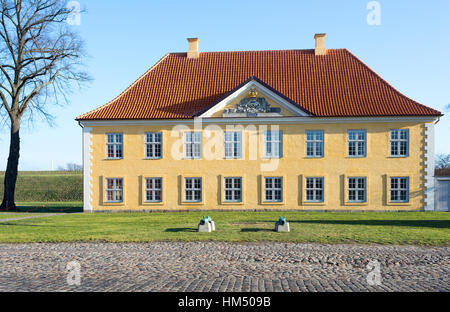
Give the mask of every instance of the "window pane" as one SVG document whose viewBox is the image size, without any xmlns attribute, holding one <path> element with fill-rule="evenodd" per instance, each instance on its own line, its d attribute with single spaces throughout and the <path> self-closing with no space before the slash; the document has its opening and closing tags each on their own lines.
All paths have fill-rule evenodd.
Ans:
<svg viewBox="0 0 450 312">
<path fill-rule="evenodd" d="M 190 157 L 194 156 L 192 154 L 192 145 L 190 144 L 186 144 L 185 147 L 186 153 L 186 157 Z"/>
<path fill-rule="evenodd" d="M 394 156 L 408 156 L 409 135 L 409 131 L 407 129 L 404 129 L 400 130 L 391 130 L 391 155 Z"/>
<path fill-rule="evenodd" d="M 241 133 L 239 132 L 225 132 L 225 157 L 230 158 L 237 158 L 241 156 Z"/>
<path fill-rule="evenodd" d="M 349 178 L 348 181 L 348 200 L 351 201 L 365 202 L 366 200 L 366 179 L 364 178 Z"/>
<path fill-rule="evenodd" d="M 122 156 L 122 145 L 116 145 L 116 156 L 117 158 L 121 158 Z"/>
<path fill-rule="evenodd" d="M 282 132 L 280 131 L 267 131 L 265 134 L 265 141 L 266 139 L 265 146 L 265 156 L 268 157 L 277 157 L 275 158 L 281 157 L 282 153 Z"/>
<path fill-rule="evenodd" d="M 323 200 L 323 191 L 321 190 L 317 190 L 316 193 L 316 200 L 321 201 Z"/>
<path fill-rule="evenodd" d="M 351 156 L 365 156 L 366 144 L 366 131 L 350 130 L 348 133 L 348 155 Z"/>
<path fill-rule="evenodd" d="M 394 177 L 396 178 L 391 178 L 391 192 L 390 190 L 391 197 L 391 201 L 398 201 L 405 202 L 409 201 L 409 178 L 407 177 Z"/>
<path fill-rule="evenodd" d="M 265 200 L 268 201 L 278 201 L 278 202 L 282 201 L 282 178 L 265 178 Z"/>
</svg>

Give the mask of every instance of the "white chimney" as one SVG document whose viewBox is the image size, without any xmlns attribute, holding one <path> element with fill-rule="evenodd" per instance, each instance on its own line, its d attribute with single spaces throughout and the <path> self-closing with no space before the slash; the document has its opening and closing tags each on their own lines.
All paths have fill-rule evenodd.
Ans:
<svg viewBox="0 0 450 312">
<path fill-rule="evenodd" d="M 326 34 L 324 33 L 320 34 L 315 34 L 314 39 L 315 37 L 315 55 L 325 55 L 327 54 L 327 50 L 325 46 L 325 40 Z"/>
<path fill-rule="evenodd" d="M 198 48 L 199 40 L 198 38 L 187 38 L 187 40 L 189 43 L 189 49 L 187 53 L 187 58 L 190 59 L 195 59 L 199 58 L 199 52 Z"/>
</svg>

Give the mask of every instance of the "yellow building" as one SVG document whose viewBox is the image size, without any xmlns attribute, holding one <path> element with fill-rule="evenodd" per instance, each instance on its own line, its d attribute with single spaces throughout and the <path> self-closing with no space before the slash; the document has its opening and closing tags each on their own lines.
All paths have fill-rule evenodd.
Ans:
<svg viewBox="0 0 450 312">
<path fill-rule="evenodd" d="M 103 106 L 77 118 L 83 129 L 84 151 L 84 211 L 235 209 L 244 210 L 262 209 L 334 210 L 434 210 L 434 126 L 442 113 L 414 101 L 401 94 L 346 49 L 325 49 L 325 34 L 316 34 L 316 49 L 302 50 L 228 52 L 198 52 L 198 39 L 189 39 L 189 51 L 185 53 L 169 53 L 115 99 Z"/>
</svg>

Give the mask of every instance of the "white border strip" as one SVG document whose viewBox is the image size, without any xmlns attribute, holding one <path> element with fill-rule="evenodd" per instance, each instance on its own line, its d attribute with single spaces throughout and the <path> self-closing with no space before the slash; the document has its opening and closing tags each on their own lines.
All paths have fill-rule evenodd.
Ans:
<svg viewBox="0 0 450 312">
<path fill-rule="evenodd" d="M 435 169 L 435 155 L 434 157 L 435 149 L 435 123 L 426 123 L 425 126 L 425 182 L 425 198 L 424 200 L 425 204 L 424 211 L 435 211 L 435 181 L 434 177 Z"/>
<path fill-rule="evenodd" d="M 111 126 L 134 125 L 146 126 L 147 125 L 174 125 L 187 124 L 185 125 L 201 122 L 205 124 L 322 124 L 345 123 L 371 123 L 394 122 L 410 122 L 433 123 L 437 121 L 438 117 L 422 117 L 360 117 L 338 118 L 300 117 L 289 117 L 275 118 L 271 117 L 249 118 L 206 118 L 184 119 L 138 120 L 105 120 L 79 121 L 80 125 L 85 126 Z"/>
<path fill-rule="evenodd" d="M 92 128 L 83 128 L 83 208 L 84 212 L 93 212 L 91 193 L 91 151 L 92 153 L 91 144 L 91 132 Z"/>
</svg>

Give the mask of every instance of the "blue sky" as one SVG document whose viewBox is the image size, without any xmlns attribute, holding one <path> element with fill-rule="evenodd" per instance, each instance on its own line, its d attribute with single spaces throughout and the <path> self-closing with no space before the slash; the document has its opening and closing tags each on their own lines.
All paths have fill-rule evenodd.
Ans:
<svg viewBox="0 0 450 312">
<path fill-rule="evenodd" d="M 49 111 L 56 117 L 56 126 L 50 127 L 44 122 L 37 122 L 32 126 L 23 125 L 20 170 L 50 170 L 53 162 L 54 169 L 69 162 L 82 163 L 81 129 L 75 120 L 76 116 L 105 104 L 125 89 L 167 52 L 184 52 L 187 48 L 186 37 L 200 37 L 200 51 L 288 49 L 308 49 L 314 46 L 314 33 L 327 32 L 327 48 L 347 48 L 401 92 L 419 102 L 443 111 L 450 102 L 450 18 L 450 1 L 422 1 L 402 0 L 378 1 L 381 6 L 381 26 L 371 26 L 367 24 L 368 1 L 353 0 L 337 1 L 333 0 L 325 1 L 212 1 L 88 0 L 80 0 L 80 5 L 89 11 L 81 17 L 81 26 L 76 26 L 84 40 L 90 57 L 85 61 L 94 80 L 88 88 L 74 91 L 70 98 L 71 103 L 63 107 L 50 107 Z M 450 153 L 450 117 L 445 115 L 438 124 L 436 130 L 436 153 Z M 9 144 L 9 130 L 5 125 L 0 131 L 0 171 L 6 167 Z"/>
</svg>

